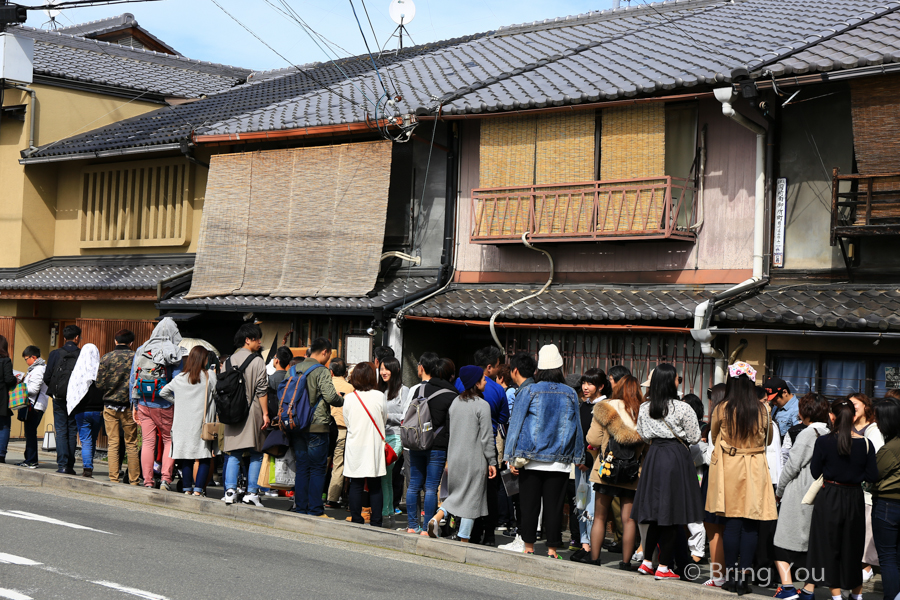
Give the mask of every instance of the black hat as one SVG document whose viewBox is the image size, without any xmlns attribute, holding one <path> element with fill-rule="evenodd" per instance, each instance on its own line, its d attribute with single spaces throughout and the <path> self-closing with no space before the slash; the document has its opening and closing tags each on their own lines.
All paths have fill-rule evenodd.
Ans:
<svg viewBox="0 0 900 600">
<path fill-rule="evenodd" d="M 783 379 L 776 377 L 770 377 L 765 380 L 763 387 L 765 388 L 768 400 L 771 401 L 785 391 L 791 392 L 788 385 Z"/>
</svg>

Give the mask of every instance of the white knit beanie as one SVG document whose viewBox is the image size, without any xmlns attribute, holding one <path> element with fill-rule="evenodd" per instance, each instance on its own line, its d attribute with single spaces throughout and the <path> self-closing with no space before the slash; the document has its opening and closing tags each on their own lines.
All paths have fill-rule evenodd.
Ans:
<svg viewBox="0 0 900 600">
<path fill-rule="evenodd" d="M 537 368 L 541 370 L 547 370 L 561 368 L 563 365 L 563 360 L 557 347 L 551 343 L 542 347 L 539 351 L 539 356 Z"/>
</svg>

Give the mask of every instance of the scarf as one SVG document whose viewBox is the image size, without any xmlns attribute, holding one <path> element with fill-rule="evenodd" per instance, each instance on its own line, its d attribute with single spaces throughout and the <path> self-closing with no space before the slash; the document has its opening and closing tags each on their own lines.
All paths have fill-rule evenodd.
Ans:
<svg viewBox="0 0 900 600">
<path fill-rule="evenodd" d="M 93 344 L 88 343 L 83 346 L 80 353 L 68 383 L 66 402 L 67 410 L 69 414 L 79 405 L 96 379 L 98 374 L 100 356 L 98 348 Z"/>
<path fill-rule="evenodd" d="M 151 360 L 158 365 L 173 365 L 179 363 L 187 351 L 178 345 L 183 339 L 173 319 L 166 317 L 161 320 L 146 343 L 140 349 L 142 355 L 149 355 Z"/>
<path fill-rule="evenodd" d="M 45 366 L 46 362 L 41 358 L 37 358 L 32 364 L 32 365 L 28 367 L 27 372 L 28 373 L 30 374 L 34 369 L 40 366 Z"/>
</svg>

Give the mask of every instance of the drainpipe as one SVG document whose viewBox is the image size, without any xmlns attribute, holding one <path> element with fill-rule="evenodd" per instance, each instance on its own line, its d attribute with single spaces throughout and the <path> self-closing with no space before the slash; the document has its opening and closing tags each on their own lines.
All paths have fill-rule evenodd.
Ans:
<svg viewBox="0 0 900 600">
<path fill-rule="evenodd" d="M 753 249 L 753 277 L 702 302 L 695 309 L 694 327 L 691 332 L 693 338 L 700 343 L 702 355 L 715 358 L 715 384 L 724 383 L 727 360 L 723 352 L 712 345 L 715 335 L 715 328 L 710 326 L 717 304 L 746 293 L 754 294 L 768 283 L 768 278 L 764 276 L 763 259 L 765 234 L 766 192 L 766 129 L 735 111 L 732 103 L 736 97 L 733 87 L 714 89 L 715 98 L 722 104 L 723 115 L 733 120 L 756 134 L 756 174 Z"/>
<path fill-rule="evenodd" d="M 527 241 L 526 237 L 528 232 L 522 234 L 521 238 L 524 245 L 528 248 L 535 251 L 543 253 L 548 259 L 549 263 L 549 276 L 547 281 L 539 291 L 514 301 L 504 306 L 491 315 L 489 323 L 490 332 L 496 344 L 501 351 L 505 352 L 506 350 L 500 341 L 495 328 L 495 319 L 506 310 L 530 299 L 537 297 L 546 291 L 552 283 L 554 275 L 554 262 L 552 257 L 548 251 L 535 247 Z"/>
<path fill-rule="evenodd" d="M 37 150 L 35 143 L 36 104 L 36 91 L 25 86 L 9 84 L 5 87 L 15 89 L 28 93 L 31 97 L 30 108 L 29 112 L 30 114 L 29 145 L 28 149 L 22 151 L 21 154 L 22 158 L 27 158 Z"/>
</svg>

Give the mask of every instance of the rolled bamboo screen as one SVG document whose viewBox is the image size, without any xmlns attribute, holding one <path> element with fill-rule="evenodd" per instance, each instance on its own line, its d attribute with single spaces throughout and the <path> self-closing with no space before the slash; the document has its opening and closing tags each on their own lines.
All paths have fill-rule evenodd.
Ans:
<svg viewBox="0 0 900 600">
<path fill-rule="evenodd" d="M 900 173 L 900 97 L 900 76 L 895 75 L 851 80 L 851 105 L 855 156 L 859 173 L 866 174 Z M 871 218 L 896 218 L 900 213 L 900 194 L 883 195 L 878 196 L 879 203 L 872 205 Z M 880 192 L 899 189 L 900 182 L 900 177 L 879 179 L 873 183 L 872 190 Z M 855 215 L 855 224 L 864 224 L 866 220 L 865 210 L 856 210 Z M 860 198 L 865 198 L 867 181 L 859 181 Z"/>
</svg>

